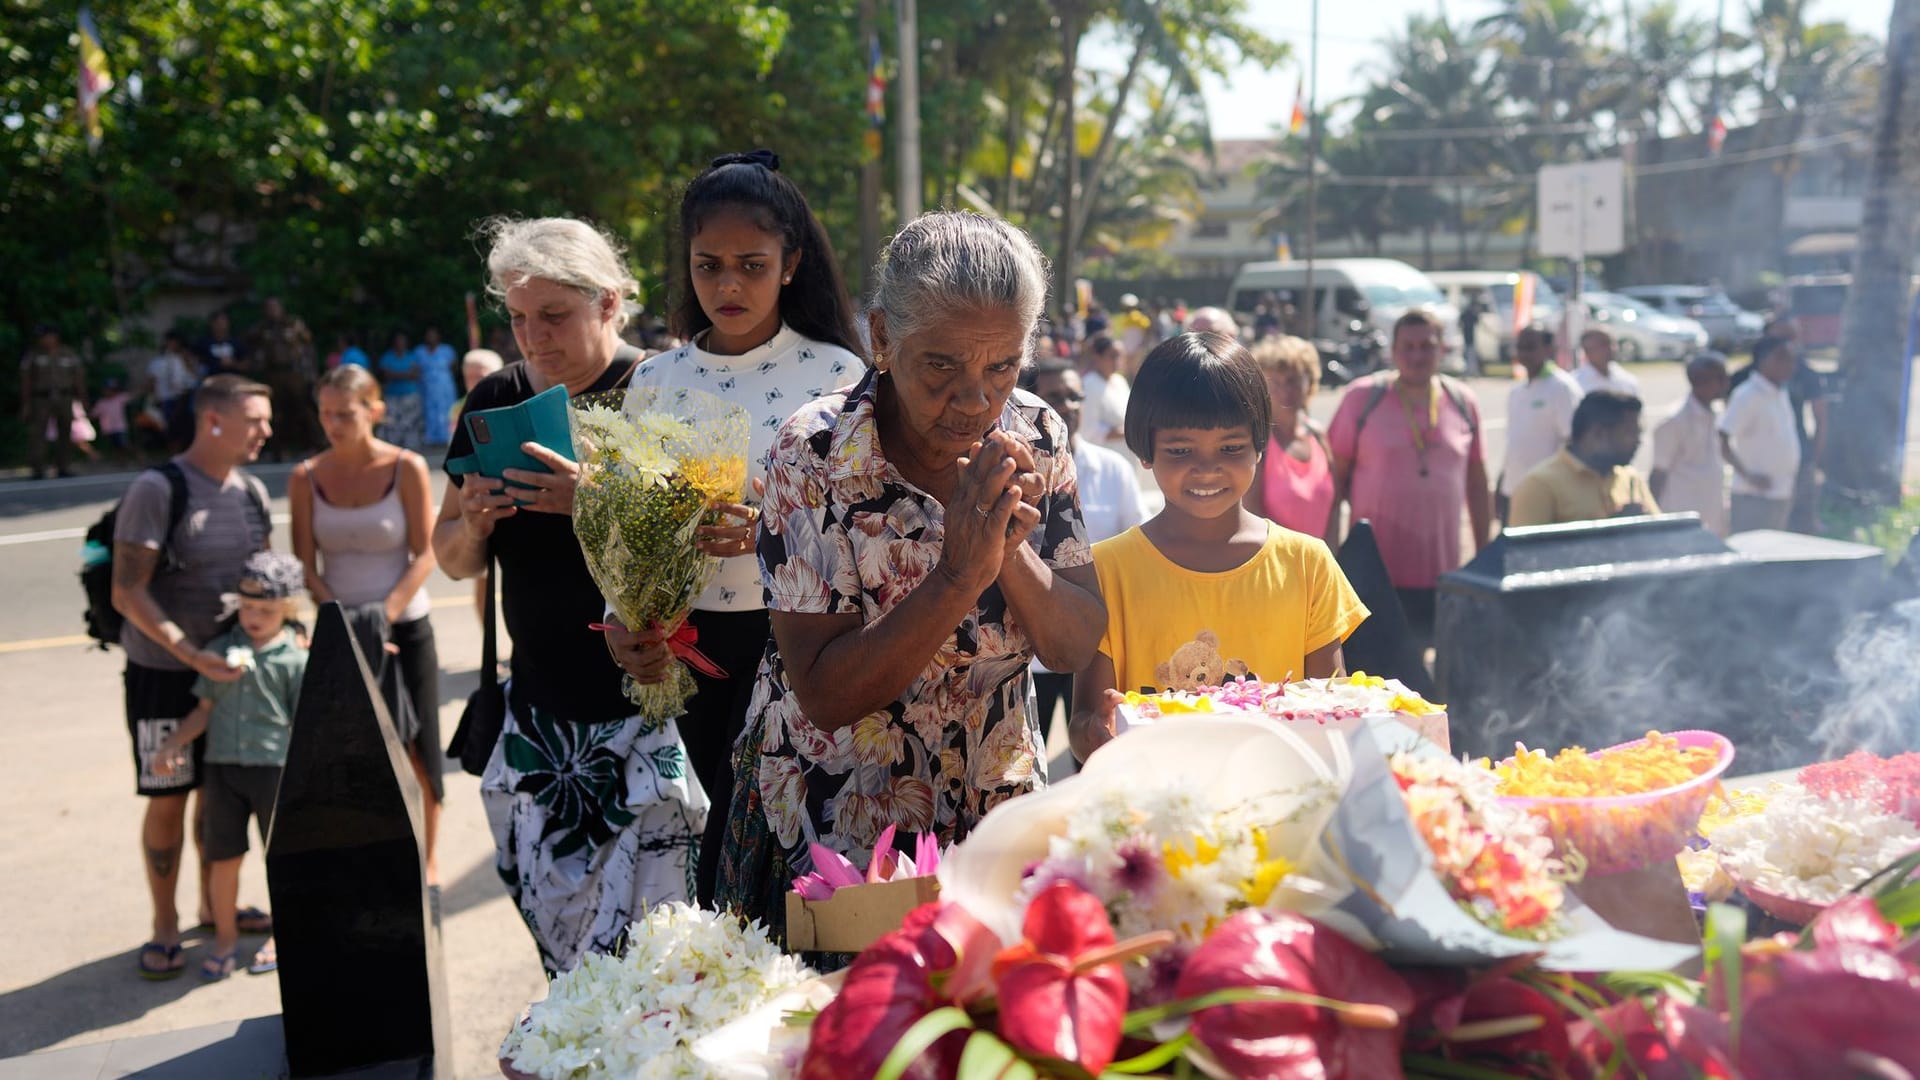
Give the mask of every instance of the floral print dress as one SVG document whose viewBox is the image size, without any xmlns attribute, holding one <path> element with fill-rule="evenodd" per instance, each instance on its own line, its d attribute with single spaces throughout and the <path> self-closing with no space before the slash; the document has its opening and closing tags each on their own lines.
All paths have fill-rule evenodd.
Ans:
<svg viewBox="0 0 1920 1080">
<path fill-rule="evenodd" d="M 734 749 L 736 778 L 716 902 L 764 920 L 784 939 L 784 897 L 793 878 L 812 869 L 807 845 L 816 842 L 863 864 L 882 830 L 892 824 L 909 847 L 912 833 L 931 830 L 944 845 L 959 841 L 994 805 L 1045 786 L 1044 737 L 1031 705 L 1031 643 L 996 586 L 991 586 L 900 698 L 847 728 L 825 733 L 808 722 L 791 692 L 775 642 L 761 663 L 746 730 Z M 874 403 L 882 374 L 871 371 L 858 385 L 807 404 L 784 425 L 770 453 L 759 556 L 770 609 L 805 614 L 857 614 L 870 623 L 901 602 L 937 566 L 944 544 L 944 506 L 906 480 L 881 454 Z M 1039 524 L 1028 540 L 1045 563 L 1057 570 L 1091 563 L 1066 430 L 1038 398 L 1016 390 L 1000 416 L 1000 427 L 1028 442 L 1047 485 Z"/>
</svg>

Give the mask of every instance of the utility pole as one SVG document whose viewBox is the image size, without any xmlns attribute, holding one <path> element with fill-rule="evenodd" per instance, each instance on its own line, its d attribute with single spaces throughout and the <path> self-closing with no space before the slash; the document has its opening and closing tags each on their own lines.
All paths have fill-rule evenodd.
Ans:
<svg viewBox="0 0 1920 1080">
<path fill-rule="evenodd" d="M 1063 100 L 1062 236 L 1059 261 L 1056 270 L 1065 306 L 1077 304 L 1077 270 L 1078 254 L 1075 248 L 1079 162 L 1077 139 L 1077 114 L 1075 102 L 1077 55 L 1080 39 L 1080 6 L 1077 0 L 1063 0 L 1058 6 L 1062 37 L 1062 67 L 1059 92 Z"/>
<path fill-rule="evenodd" d="M 859 174 L 859 227 L 857 256 L 863 292 L 868 288 L 867 278 L 876 260 L 879 240 L 879 204 L 881 189 L 881 131 L 868 118 L 868 129 L 863 143 L 864 153 Z M 872 81 L 876 76 L 879 46 L 877 23 L 876 0 L 859 0 L 859 47 L 866 51 L 869 66 L 867 94 L 876 92 Z"/>
<path fill-rule="evenodd" d="M 1319 31 L 1319 0 L 1312 0 L 1310 22 L 1306 168 L 1307 172 L 1307 188 L 1306 225 L 1303 236 L 1305 261 L 1304 286 L 1304 309 L 1309 340 L 1320 335 L 1314 273 L 1317 239 L 1317 164 L 1320 121 L 1317 105 L 1317 79 Z"/>
<path fill-rule="evenodd" d="M 922 177 L 920 151 L 919 87 L 917 28 L 917 0 L 895 0 L 899 50 L 899 118 L 897 128 L 899 134 L 897 211 L 903 224 L 914 219 L 922 213 Z"/>
</svg>

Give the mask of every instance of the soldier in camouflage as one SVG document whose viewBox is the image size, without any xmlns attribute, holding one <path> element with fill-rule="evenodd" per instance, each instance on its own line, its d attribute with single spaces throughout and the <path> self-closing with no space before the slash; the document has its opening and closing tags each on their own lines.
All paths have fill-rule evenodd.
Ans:
<svg viewBox="0 0 1920 1080">
<path fill-rule="evenodd" d="M 81 357 L 61 341 L 56 327 L 44 324 L 36 329 L 36 343 L 22 359 L 20 384 L 21 418 L 27 428 L 30 467 L 36 476 L 69 475 L 69 463 L 73 445 L 71 436 L 75 405 L 86 406 L 85 363 Z M 47 446 L 50 429 L 53 437 L 53 469 L 46 469 Z"/>
<path fill-rule="evenodd" d="M 262 382 L 271 388 L 276 424 L 277 458 L 306 453 L 321 445 L 314 402 L 315 350 L 312 335 L 302 320 L 288 315 L 279 297 L 268 297 L 263 304 L 263 321 L 253 330 L 251 346 L 253 364 Z"/>
</svg>

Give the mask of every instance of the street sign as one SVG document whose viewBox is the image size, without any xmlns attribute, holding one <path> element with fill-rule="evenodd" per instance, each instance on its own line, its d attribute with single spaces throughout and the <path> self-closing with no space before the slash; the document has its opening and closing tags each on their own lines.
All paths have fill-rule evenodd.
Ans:
<svg viewBox="0 0 1920 1080">
<path fill-rule="evenodd" d="M 1538 219 L 1538 251 L 1543 256 L 1580 259 L 1619 253 L 1625 247 L 1625 175 L 1623 162 L 1618 159 L 1543 166 L 1537 175 Z"/>
</svg>

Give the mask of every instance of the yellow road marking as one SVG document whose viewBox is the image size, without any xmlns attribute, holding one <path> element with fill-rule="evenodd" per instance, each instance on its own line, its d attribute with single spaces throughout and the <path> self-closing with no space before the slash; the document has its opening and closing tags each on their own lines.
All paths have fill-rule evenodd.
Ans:
<svg viewBox="0 0 1920 1080">
<path fill-rule="evenodd" d="M 0 642 L 0 655 L 69 647 L 93 644 L 93 639 L 85 633 L 5 642 Z M 434 609 L 461 607 L 471 608 L 474 602 L 471 595 L 463 596 L 447 596 L 431 598 L 430 607 Z M 311 615 L 312 608 L 308 607 L 307 614 Z"/>
</svg>

